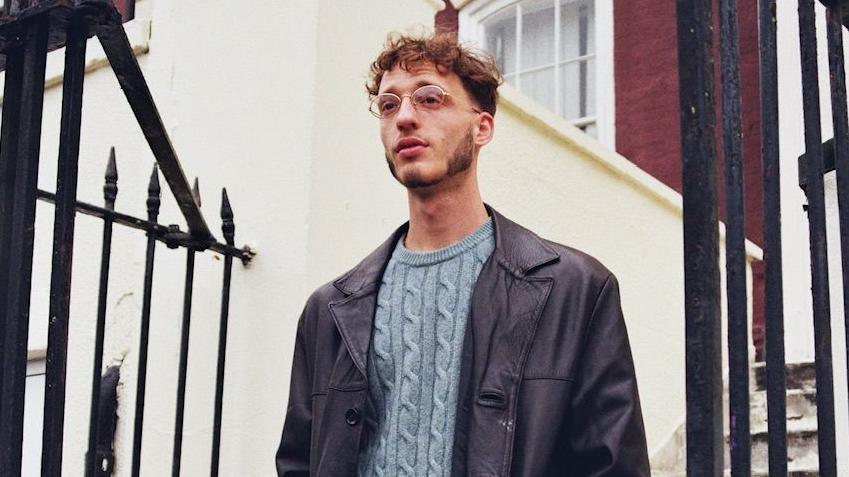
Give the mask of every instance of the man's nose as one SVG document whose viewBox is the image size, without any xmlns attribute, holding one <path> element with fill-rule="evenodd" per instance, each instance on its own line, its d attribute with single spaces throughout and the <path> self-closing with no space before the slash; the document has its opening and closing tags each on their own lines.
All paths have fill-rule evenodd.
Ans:
<svg viewBox="0 0 849 477">
<path fill-rule="evenodd" d="M 403 97 L 395 117 L 396 125 L 399 129 L 405 129 L 418 126 L 418 112 L 413 103 L 411 98 L 407 97 Z"/>
</svg>

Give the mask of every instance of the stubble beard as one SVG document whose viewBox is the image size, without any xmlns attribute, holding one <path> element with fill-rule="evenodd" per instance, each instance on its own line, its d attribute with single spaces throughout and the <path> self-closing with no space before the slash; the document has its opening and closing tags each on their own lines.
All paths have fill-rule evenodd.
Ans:
<svg viewBox="0 0 849 477">
<path fill-rule="evenodd" d="M 474 135 L 471 127 L 463 139 L 453 152 L 449 160 L 446 175 L 428 180 L 423 179 L 418 173 L 411 174 L 404 178 L 399 178 L 396 168 L 389 153 L 385 153 L 386 162 L 393 177 L 400 183 L 408 189 L 420 189 L 433 187 L 467 170 L 471 167 L 473 161 L 474 141 Z"/>
</svg>

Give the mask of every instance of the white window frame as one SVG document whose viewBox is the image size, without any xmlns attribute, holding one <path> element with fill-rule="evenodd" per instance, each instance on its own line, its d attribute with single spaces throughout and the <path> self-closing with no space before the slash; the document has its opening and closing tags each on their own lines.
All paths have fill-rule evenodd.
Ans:
<svg viewBox="0 0 849 477">
<path fill-rule="evenodd" d="M 613 0 L 595 0 L 595 74 L 596 101 L 595 108 L 596 114 L 594 118 L 597 130 L 597 137 L 600 142 L 615 149 L 615 110 L 613 30 Z M 459 37 L 462 42 L 471 44 L 485 50 L 483 28 L 483 21 L 491 15 L 522 0 L 470 0 L 459 6 Z M 587 124 L 586 118 L 569 122 L 578 128 Z M 559 15 L 555 15 L 556 29 L 559 29 Z M 517 30 L 517 38 L 521 38 L 521 30 Z"/>
</svg>

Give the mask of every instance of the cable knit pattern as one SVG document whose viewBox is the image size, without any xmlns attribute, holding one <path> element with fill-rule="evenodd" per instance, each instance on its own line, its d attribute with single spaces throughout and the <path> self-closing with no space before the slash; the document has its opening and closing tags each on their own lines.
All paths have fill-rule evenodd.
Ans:
<svg viewBox="0 0 849 477">
<path fill-rule="evenodd" d="M 358 465 L 358 476 L 449 476 L 450 472 L 462 347 L 474 284 L 483 266 L 495 247 L 491 218 L 471 235 L 446 248 L 424 253 L 412 252 L 404 247 L 402 238 L 398 243 L 383 276 L 378 293 L 368 365 L 369 394 L 366 409 L 365 432 Z"/>
</svg>

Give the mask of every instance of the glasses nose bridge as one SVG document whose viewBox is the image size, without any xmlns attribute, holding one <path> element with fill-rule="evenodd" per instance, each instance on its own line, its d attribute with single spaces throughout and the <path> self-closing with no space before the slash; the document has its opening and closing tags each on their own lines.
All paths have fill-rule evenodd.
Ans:
<svg viewBox="0 0 849 477">
<path fill-rule="evenodd" d="M 413 111 L 418 112 L 418 106 L 412 98 L 415 93 L 400 95 L 398 96 L 400 99 L 397 112 L 396 113 L 396 117 L 402 115 L 404 107 L 404 99 L 409 97 L 409 108 Z"/>
</svg>

